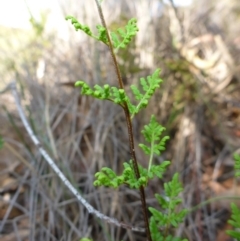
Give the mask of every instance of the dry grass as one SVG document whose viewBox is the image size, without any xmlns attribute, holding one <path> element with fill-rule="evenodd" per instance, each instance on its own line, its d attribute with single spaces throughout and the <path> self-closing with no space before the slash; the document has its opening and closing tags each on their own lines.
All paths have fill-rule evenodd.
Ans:
<svg viewBox="0 0 240 241">
<path fill-rule="evenodd" d="M 106 0 L 104 11 L 109 22 L 115 22 L 119 15 L 133 16 L 139 19 L 139 33 L 136 50 L 129 51 L 129 58 L 122 53 L 120 61 L 142 67 L 133 78 L 131 71 L 124 76 L 127 86 L 137 81 L 138 76 L 144 76 L 153 71 L 155 67 L 161 66 L 164 83 L 147 110 L 136 118 L 134 124 L 136 144 L 143 139 L 139 132 L 152 113 L 157 114 L 157 119 L 167 127 L 171 140 L 164 155 L 155 160 L 172 159 L 171 169 L 163 180 L 169 180 L 174 172 L 180 172 L 184 188 L 183 198 L 184 206 L 190 209 L 210 198 L 220 198 L 215 202 L 209 203 L 193 210 L 188 216 L 184 224 L 176 232 L 192 241 L 209 240 L 224 241 L 228 240 L 223 231 L 227 228 L 226 221 L 229 216 L 229 204 L 233 197 L 239 196 L 239 185 L 233 179 L 233 166 L 232 153 L 240 147 L 240 103 L 238 71 L 239 65 L 237 47 L 233 44 L 228 47 L 234 66 L 231 70 L 231 82 L 216 94 L 207 83 L 213 80 L 209 71 L 200 71 L 176 49 L 172 45 L 171 21 L 165 8 L 162 17 L 151 18 L 149 14 L 152 6 L 145 1 L 120 1 L 114 4 Z M 31 125 L 44 147 L 65 174 L 92 205 L 105 214 L 141 227 L 143 223 L 138 193 L 123 187 L 118 190 L 93 187 L 94 174 L 103 166 L 110 166 L 119 173 L 123 163 L 129 159 L 126 124 L 121 109 L 107 102 L 103 102 L 79 95 L 79 91 L 72 87 L 75 80 L 82 79 L 93 85 L 97 83 L 105 83 L 116 84 L 110 57 L 105 47 L 85 38 L 74 37 L 67 43 L 48 35 L 39 38 L 25 38 L 20 46 L 14 46 L 15 55 L 4 45 L 0 45 L 1 51 L 5 51 L 4 59 L 8 58 L 10 65 L 5 61 L 3 65 L 3 75 L 0 87 L 15 77 L 22 90 L 22 102 Z M 89 214 L 73 197 L 41 157 L 27 136 L 9 93 L 0 95 L 0 134 L 4 137 L 5 143 L 4 147 L 0 152 L 0 226 L 1 240 L 57 240 L 76 241 L 83 237 L 90 237 L 94 240 L 146 240 L 142 235 L 111 226 Z M 80 19 L 93 27 L 96 22 L 96 12 L 91 3 L 85 3 L 81 12 L 77 11 Z M 154 193 L 161 193 L 163 182 L 154 180 L 146 190 L 148 204 L 155 206 Z M 188 40 L 212 31 L 199 20 L 199 29 L 193 31 L 189 23 L 185 25 Z M 215 51 L 218 47 L 201 44 L 198 49 L 203 55 L 211 48 Z M 224 43 L 229 43 L 237 36 L 227 37 L 231 35 L 219 24 L 226 37 Z M 43 62 L 46 66 L 44 75 L 41 79 L 36 73 Z M 137 147 L 137 155 L 140 163 L 146 166 L 146 159 Z M 185 21 L 195 21 L 199 15 L 186 16 Z M 71 9 L 78 9 L 72 5 L 63 7 L 68 14 Z M 135 62 L 128 62 L 132 54 L 136 57 Z"/>
</svg>

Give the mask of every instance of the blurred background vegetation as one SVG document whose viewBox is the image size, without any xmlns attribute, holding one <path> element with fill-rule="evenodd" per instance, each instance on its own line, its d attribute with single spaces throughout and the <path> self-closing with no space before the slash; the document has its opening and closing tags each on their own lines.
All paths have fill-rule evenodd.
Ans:
<svg viewBox="0 0 240 241">
<path fill-rule="evenodd" d="M 148 205 L 155 206 L 154 192 L 162 194 L 162 182 L 170 179 L 174 172 L 179 172 L 184 185 L 183 206 L 192 210 L 181 227 L 173 232 L 192 241 L 226 241 L 231 240 L 224 232 L 232 227 L 226 222 L 230 215 L 229 204 L 234 199 L 239 206 L 240 183 L 233 178 L 233 161 L 232 154 L 240 150 L 240 0 L 194 0 L 190 6 L 175 6 L 171 1 L 151 0 L 116 1 L 104 0 L 103 7 L 106 20 L 110 29 L 115 29 L 124 25 L 131 17 L 138 18 L 139 33 L 128 49 L 119 51 L 118 59 L 127 90 L 131 84 L 138 84 L 140 78 L 151 74 L 156 68 L 161 67 L 161 77 L 164 81 L 161 88 L 154 97 L 148 108 L 138 115 L 134 121 L 134 127 L 136 144 L 143 140 L 140 134 L 141 127 L 148 122 L 151 114 L 156 114 L 158 121 L 168 128 L 166 133 L 171 137 L 166 152 L 154 161 L 159 162 L 166 158 L 172 161 L 171 168 L 162 181 L 152 181 L 146 191 Z M 124 187 L 114 190 L 93 187 L 94 173 L 104 166 L 110 166 L 119 173 L 124 161 L 129 160 L 126 127 L 122 110 L 116 106 L 80 95 L 78 90 L 73 87 L 75 81 L 82 79 L 93 85 L 97 83 L 117 84 L 109 52 L 105 46 L 90 39 L 82 33 L 74 31 L 70 23 L 64 20 L 65 15 L 73 15 L 82 23 L 89 25 L 93 30 L 100 22 L 94 1 L 67 1 L 61 0 L 51 9 L 44 9 L 38 12 L 26 1 L 21 5 L 29 14 L 28 27 L 0 25 L 0 90 L 13 80 L 16 80 L 21 90 L 22 105 L 33 129 L 45 148 L 71 181 L 94 207 L 105 214 L 140 227 L 143 223 L 138 194 Z M 94 240 L 114 241 L 121 240 L 141 241 L 146 239 L 142 235 L 111 226 L 92 216 L 76 201 L 45 162 L 31 142 L 20 120 L 11 93 L 0 94 L 0 134 L 4 140 L 4 147 L 0 151 L 0 239 L 4 241 L 17 240 L 77 240 L 88 236 Z M 147 166 L 147 159 L 137 147 L 138 160 L 142 165 Z M 20 14 L 15 16 L 9 12 L 9 22 L 20 23 Z M 194 208 L 212 198 L 216 201 Z"/>
</svg>

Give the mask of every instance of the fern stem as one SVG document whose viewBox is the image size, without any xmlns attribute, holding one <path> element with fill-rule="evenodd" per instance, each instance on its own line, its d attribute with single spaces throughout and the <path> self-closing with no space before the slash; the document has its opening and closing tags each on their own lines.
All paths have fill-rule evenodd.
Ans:
<svg viewBox="0 0 240 241">
<path fill-rule="evenodd" d="M 124 110 L 127 122 L 129 139 L 129 143 L 130 147 L 131 155 L 133 162 L 133 166 L 136 177 L 138 179 L 140 178 L 140 174 L 139 170 L 136 156 L 135 151 L 134 143 L 133 132 L 132 124 L 130 114 L 126 102 Z M 146 231 L 147 237 L 149 241 L 152 241 L 151 236 L 148 217 L 147 210 L 146 200 L 144 188 L 142 185 L 139 189 L 140 193 L 141 200 L 143 213 L 144 217 L 145 227 L 146 225 Z"/>
<path fill-rule="evenodd" d="M 124 89 L 124 86 L 120 71 L 114 51 L 111 39 L 106 24 L 101 6 L 99 0 L 95 0 L 100 18 L 103 26 L 106 30 L 106 33 L 108 41 L 108 46 L 110 51 L 114 66 L 117 77 L 119 88 Z M 138 166 L 138 164 L 135 153 L 134 142 L 133 131 L 131 119 L 131 116 L 126 102 L 125 101 L 123 108 L 124 108 L 125 116 L 127 122 L 129 141 L 129 143 L 131 155 L 133 162 L 133 166 L 136 178 L 138 179 L 140 178 L 140 174 Z M 146 200 L 144 188 L 142 185 L 139 189 L 140 193 L 141 200 L 144 219 L 146 230 L 147 237 L 148 241 L 152 241 L 149 224 L 147 210 Z"/>
</svg>

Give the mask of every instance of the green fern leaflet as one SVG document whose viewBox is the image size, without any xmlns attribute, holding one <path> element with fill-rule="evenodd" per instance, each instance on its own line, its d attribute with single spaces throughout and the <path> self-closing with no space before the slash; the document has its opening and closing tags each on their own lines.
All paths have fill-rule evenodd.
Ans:
<svg viewBox="0 0 240 241">
<path fill-rule="evenodd" d="M 129 106 L 129 108 L 131 112 L 131 118 L 133 118 L 135 114 L 137 114 L 139 111 L 147 106 L 150 99 L 153 95 L 156 89 L 160 87 L 160 83 L 162 82 L 162 79 L 159 78 L 160 70 L 161 69 L 156 69 L 154 73 L 150 76 L 147 77 L 147 80 L 143 78 L 140 79 L 140 82 L 143 90 L 143 94 L 142 92 L 137 86 L 133 85 L 132 84 L 131 89 L 136 100 L 139 101 L 137 105 L 133 108 L 132 106 Z"/>
</svg>

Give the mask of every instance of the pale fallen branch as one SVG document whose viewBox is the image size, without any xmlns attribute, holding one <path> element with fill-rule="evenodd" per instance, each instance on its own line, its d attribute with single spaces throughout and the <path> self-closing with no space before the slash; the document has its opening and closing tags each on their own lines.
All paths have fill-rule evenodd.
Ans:
<svg viewBox="0 0 240 241">
<path fill-rule="evenodd" d="M 0 91 L 0 93 L 6 92 L 7 90 L 11 89 L 12 93 L 14 97 L 15 103 L 22 122 L 35 146 L 36 146 L 43 157 L 61 180 L 70 191 L 77 199 L 88 211 L 89 213 L 93 214 L 97 217 L 111 224 L 127 229 L 138 232 L 145 232 L 144 228 L 137 227 L 121 222 L 114 218 L 109 217 L 103 214 L 97 210 L 86 201 L 74 187 L 71 183 L 65 176 L 55 163 L 48 154 L 43 147 L 31 128 L 24 113 L 16 86 L 16 82 L 12 82 L 12 83 L 2 91 Z"/>
</svg>

